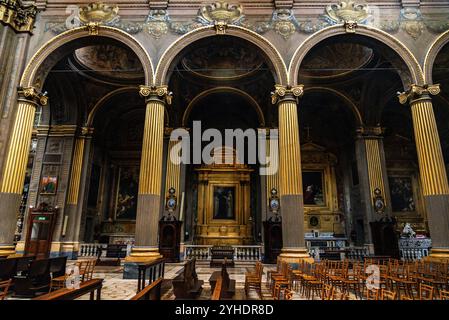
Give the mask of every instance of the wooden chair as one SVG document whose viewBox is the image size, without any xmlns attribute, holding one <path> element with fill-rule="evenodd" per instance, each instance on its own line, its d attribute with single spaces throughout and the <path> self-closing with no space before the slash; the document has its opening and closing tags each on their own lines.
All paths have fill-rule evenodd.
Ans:
<svg viewBox="0 0 449 320">
<path fill-rule="evenodd" d="M 440 293 L 440 300 L 449 300 L 449 291 L 441 290 Z"/>
<path fill-rule="evenodd" d="M 366 300 L 379 300 L 380 298 L 380 289 L 376 289 L 372 290 L 367 289 L 366 292 Z"/>
<path fill-rule="evenodd" d="M 4 281 L 0 281 L 0 300 L 4 300 L 8 294 L 9 288 L 12 282 L 12 279 L 11 279 Z"/>
<path fill-rule="evenodd" d="M 419 300 L 433 300 L 434 291 L 434 287 L 421 283 L 419 287 Z"/>
<path fill-rule="evenodd" d="M 413 293 L 415 288 L 417 288 L 417 284 L 416 280 L 413 276 L 413 266 L 409 265 L 403 265 L 397 267 L 397 273 L 391 277 L 392 282 L 395 284 L 397 293 L 398 293 L 398 297 L 405 295 L 412 298 L 415 297 Z"/>
<path fill-rule="evenodd" d="M 321 297 L 322 300 L 334 300 L 334 287 L 329 284 L 324 283 L 322 286 L 322 290 Z"/>
<path fill-rule="evenodd" d="M 262 263 L 258 261 L 259 262 L 256 262 L 255 272 L 250 272 L 245 274 L 245 293 L 247 297 L 250 289 L 255 289 L 259 296 L 261 300 L 263 299 L 262 294 L 262 281 L 263 267 Z"/>
<path fill-rule="evenodd" d="M 266 285 L 269 286 L 271 282 L 271 278 L 272 274 L 277 274 L 281 272 L 281 267 L 282 263 L 280 259 L 278 259 L 277 262 L 276 268 L 275 270 L 271 270 L 267 271 L 266 280 Z"/>
<path fill-rule="evenodd" d="M 396 300 L 397 293 L 389 290 L 383 289 L 381 289 L 380 296 L 380 300 Z"/>
</svg>

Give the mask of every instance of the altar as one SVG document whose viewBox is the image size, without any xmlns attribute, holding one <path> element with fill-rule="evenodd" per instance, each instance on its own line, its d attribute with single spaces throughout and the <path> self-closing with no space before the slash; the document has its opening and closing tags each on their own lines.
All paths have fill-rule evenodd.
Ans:
<svg viewBox="0 0 449 320">
<path fill-rule="evenodd" d="M 253 170 L 246 165 L 237 163 L 234 149 L 226 150 L 224 147 L 220 152 L 224 159 L 232 156 L 232 161 L 222 161 L 202 166 L 196 169 L 199 183 L 198 190 L 198 221 L 196 227 L 196 231 L 195 242 L 200 245 L 235 245 L 250 244 L 253 242 L 250 212 L 250 175 Z"/>
</svg>

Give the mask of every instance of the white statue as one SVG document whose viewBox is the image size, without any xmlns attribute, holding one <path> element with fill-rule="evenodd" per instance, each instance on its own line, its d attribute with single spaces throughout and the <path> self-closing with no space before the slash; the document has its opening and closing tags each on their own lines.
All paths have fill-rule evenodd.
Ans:
<svg viewBox="0 0 449 320">
<path fill-rule="evenodd" d="M 412 228 L 410 224 L 411 223 L 405 223 L 405 225 L 402 232 L 402 236 L 410 238 L 414 238 L 416 235 L 416 234 Z"/>
</svg>

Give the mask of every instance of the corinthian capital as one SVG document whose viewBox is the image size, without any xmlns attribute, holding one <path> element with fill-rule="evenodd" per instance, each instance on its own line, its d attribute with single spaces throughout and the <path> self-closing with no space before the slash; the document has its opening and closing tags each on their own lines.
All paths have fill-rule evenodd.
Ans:
<svg viewBox="0 0 449 320">
<path fill-rule="evenodd" d="M 272 103 L 272 104 L 276 104 L 279 101 L 286 98 L 291 98 L 296 99 L 301 96 L 303 95 L 304 89 L 304 85 L 288 86 L 279 85 L 275 85 L 275 90 L 271 93 Z"/>
<path fill-rule="evenodd" d="M 172 101 L 172 97 L 173 93 L 168 90 L 168 86 L 149 86 L 141 85 L 139 88 L 139 93 L 142 97 L 147 98 L 155 98 L 161 100 L 165 103 L 169 105 L 170 105 Z"/>
<path fill-rule="evenodd" d="M 421 86 L 420 85 L 412 84 L 409 90 L 406 91 L 401 93 L 398 93 L 399 103 L 404 104 L 420 98 L 425 95 L 436 95 L 440 93 L 440 85 L 438 84 L 433 84 L 431 85 L 425 84 Z"/>
<path fill-rule="evenodd" d="M 48 101 L 48 97 L 46 92 L 44 93 L 37 91 L 37 89 L 33 87 L 18 87 L 18 92 L 19 98 L 21 98 L 31 102 L 34 104 L 38 104 L 42 106 L 43 106 L 47 105 Z"/>
</svg>

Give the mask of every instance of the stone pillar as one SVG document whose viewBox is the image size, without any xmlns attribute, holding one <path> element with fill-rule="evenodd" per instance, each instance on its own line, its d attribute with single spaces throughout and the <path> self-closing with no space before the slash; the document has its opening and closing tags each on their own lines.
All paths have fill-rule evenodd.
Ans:
<svg viewBox="0 0 449 320">
<path fill-rule="evenodd" d="M 126 261 L 135 262 L 150 261 L 161 257 L 158 251 L 158 234 L 159 212 L 161 197 L 164 129 L 164 112 L 165 104 L 171 104 L 171 94 L 168 90 L 167 86 L 151 87 L 145 86 L 140 86 L 140 95 L 146 99 L 146 113 L 143 140 L 140 171 L 136 225 L 135 238 L 135 246 Z"/>
<path fill-rule="evenodd" d="M 63 220 L 63 232 L 62 232 L 65 250 L 62 254 L 67 254 L 74 259 L 79 246 L 79 231 L 81 220 L 82 210 L 80 210 L 82 207 L 83 192 L 86 187 L 82 182 L 86 183 L 82 178 L 85 165 L 86 143 L 87 138 L 86 134 L 91 133 L 87 128 L 82 128 L 82 132 L 76 137 L 74 145 L 70 175 L 69 186 Z"/>
<path fill-rule="evenodd" d="M 441 145 L 431 99 L 429 95 L 437 95 L 440 91 L 439 85 L 412 85 L 408 91 L 400 94 L 399 99 L 402 104 L 408 103 L 410 104 L 413 121 L 415 140 L 418 158 L 422 188 L 428 217 L 428 221 L 432 243 L 432 247 L 430 258 L 439 259 L 449 259 L 449 186 L 442 151 Z"/>
<path fill-rule="evenodd" d="M 47 104 L 47 97 L 32 87 L 26 88 L 19 88 L 18 94 L 19 94 L 16 117 L 13 126 L 3 171 L 3 175 L 0 187 L 0 216 L 2 220 L 0 227 L 0 257 L 15 253 L 13 244 L 17 215 L 19 209 L 23 187 L 25 177 L 35 113 L 36 106 L 39 104 L 43 106 Z"/>
<path fill-rule="evenodd" d="M 381 190 L 381 194 L 384 199 L 386 207 L 385 213 L 391 213 L 391 204 L 389 194 L 388 182 L 382 136 L 384 130 L 380 127 L 361 127 L 357 129 L 356 152 L 359 177 L 361 191 L 362 207 L 364 210 L 365 220 L 365 245 L 369 247 L 372 253 L 374 250 L 371 232 L 369 223 L 378 219 L 374 206 L 373 200 L 375 195 L 374 190 L 378 188 Z"/>
<path fill-rule="evenodd" d="M 278 105 L 279 123 L 279 168 L 280 198 L 282 218 L 283 248 L 279 258 L 290 263 L 299 263 L 301 260 L 310 258 L 305 247 L 304 230 L 304 210 L 301 165 L 299 131 L 297 108 L 298 99 L 303 93 L 303 86 L 287 87 L 276 85 L 275 90 L 272 94 L 272 103 Z"/>
</svg>

